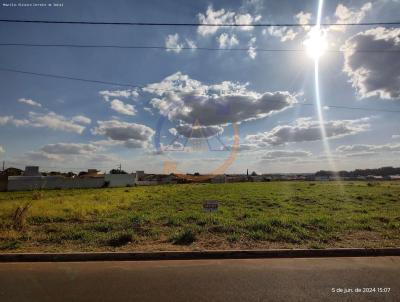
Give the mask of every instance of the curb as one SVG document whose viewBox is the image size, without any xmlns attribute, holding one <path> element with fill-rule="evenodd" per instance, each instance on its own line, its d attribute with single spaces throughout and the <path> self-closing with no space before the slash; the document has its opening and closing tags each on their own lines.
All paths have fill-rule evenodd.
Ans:
<svg viewBox="0 0 400 302">
<path fill-rule="evenodd" d="M 249 259 L 272 258 L 308 258 L 331 257 L 366 257 L 389 256 L 400 256 L 400 248 L 379 248 L 375 249 L 351 248 L 345 248 L 341 249 L 290 249 L 268 250 L 237 250 L 193 251 L 188 252 L 176 251 L 154 252 L 106 252 L 84 253 L 6 253 L 0 254 L 0 262 L 72 262 L 95 261 L 144 261 L 167 260 L 190 260 L 213 259 Z"/>
</svg>

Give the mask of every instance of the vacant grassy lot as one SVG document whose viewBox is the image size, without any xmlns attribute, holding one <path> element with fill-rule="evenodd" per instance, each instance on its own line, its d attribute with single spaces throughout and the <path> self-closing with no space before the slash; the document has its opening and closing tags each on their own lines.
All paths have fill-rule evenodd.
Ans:
<svg viewBox="0 0 400 302">
<path fill-rule="evenodd" d="M 346 182 L 342 184 L 334 182 L 273 182 L 269 183 L 202 184 L 104 189 L 0 193 L 0 252 L 43 251 L 86 251 L 119 250 L 123 251 L 246 248 L 285 248 L 300 247 L 313 248 L 336 247 L 379 247 L 400 246 L 400 182 Z M 201 206 L 204 200 L 219 200 L 219 210 L 215 213 L 204 213 Z"/>
</svg>

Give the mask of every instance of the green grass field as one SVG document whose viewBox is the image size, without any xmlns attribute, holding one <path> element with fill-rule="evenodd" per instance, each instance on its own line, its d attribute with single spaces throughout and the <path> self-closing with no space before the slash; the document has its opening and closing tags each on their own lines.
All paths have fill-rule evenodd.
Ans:
<svg viewBox="0 0 400 302">
<path fill-rule="evenodd" d="M 107 251 L 111 250 L 128 251 L 173 250 L 276 248 L 376 247 L 400 247 L 400 182 L 345 182 L 341 184 L 336 182 L 272 182 L 266 183 L 198 184 L 106 189 L 37 191 L 33 192 L 14 192 L 0 193 L 0 252 L 57 251 Z M 203 213 L 202 204 L 203 200 L 215 200 L 219 202 L 219 210 L 215 213 Z"/>
</svg>

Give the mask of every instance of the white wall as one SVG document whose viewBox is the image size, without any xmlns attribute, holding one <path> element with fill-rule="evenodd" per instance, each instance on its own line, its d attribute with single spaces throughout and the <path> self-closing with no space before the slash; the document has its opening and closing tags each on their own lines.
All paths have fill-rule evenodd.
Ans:
<svg viewBox="0 0 400 302">
<path fill-rule="evenodd" d="M 145 186 L 158 185 L 161 183 L 157 181 L 149 180 L 151 181 L 135 181 L 135 184 L 141 186 Z"/>
<path fill-rule="evenodd" d="M 105 182 L 109 182 L 108 187 L 122 187 L 133 186 L 135 183 L 135 174 L 106 174 L 105 177 Z"/>
<path fill-rule="evenodd" d="M 24 191 L 28 190 L 51 189 L 66 189 L 89 188 L 99 188 L 103 187 L 105 183 L 104 178 L 75 178 L 73 179 L 69 178 L 57 177 L 9 177 L 8 182 L 8 191 Z"/>
</svg>

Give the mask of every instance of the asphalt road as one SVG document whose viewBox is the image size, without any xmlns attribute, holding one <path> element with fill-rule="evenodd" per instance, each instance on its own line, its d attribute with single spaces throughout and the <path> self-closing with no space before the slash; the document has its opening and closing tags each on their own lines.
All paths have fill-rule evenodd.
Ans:
<svg viewBox="0 0 400 302">
<path fill-rule="evenodd" d="M 23 263 L 0 263 L 0 302 L 17 301 L 132 301 L 208 301 L 325 301 L 400 301 L 400 257 L 376 257 L 374 258 L 329 258 L 293 259 L 222 260 L 115 262 Z M 352 289 L 354 293 L 333 293 L 332 289 Z M 375 292 L 354 292 L 356 288 L 374 288 Z M 380 288 L 391 288 L 389 293 L 378 292 Z"/>
</svg>

